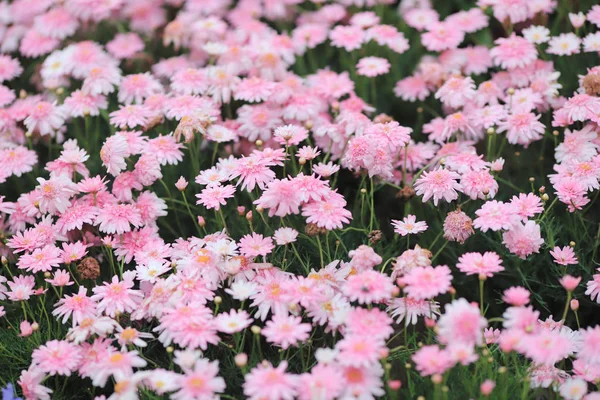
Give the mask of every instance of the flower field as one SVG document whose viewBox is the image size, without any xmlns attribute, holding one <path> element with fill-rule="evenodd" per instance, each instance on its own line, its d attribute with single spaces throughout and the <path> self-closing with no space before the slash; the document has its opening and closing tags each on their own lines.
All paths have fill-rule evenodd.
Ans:
<svg viewBox="0 0 600 400">
<path fill-rule="evenodd" d="M 600 399 L 600 6 L 591 0 L 0 0 L 0 384 L 3 400 L 249 399 L 253 400 L 486 399 Z"/>
</svg>

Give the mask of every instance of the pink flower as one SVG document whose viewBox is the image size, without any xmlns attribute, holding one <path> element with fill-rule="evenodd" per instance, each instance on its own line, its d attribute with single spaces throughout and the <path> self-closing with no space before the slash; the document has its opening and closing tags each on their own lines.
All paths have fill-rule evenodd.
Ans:
<svg viewBox="0 0 600 400">
<path fill-rule="evenodd" d="M 425 376 L 437 374 L 442 374 L 453 365 L 453 363 L 448 353 L 435 345 L 425 345 L 412 356 L 412 359 L 421 375 Z"/>
<path fill-rule="evenodd" d="M 47 245 L 42 248 L 35 249 L 31 254 L 25 254 L 20 257 L 17 266 L 21 269 L 25 269 L 30 272 L 34 273 L 51 271 L 54 268 L 58 267 L 62 261 L 61 254 L 61 250 L 53 245 Z"/>
<path fill-rule="evenodd" d="M 5 293 L 8 298 L 13 301 L 21 301 L 29 299 L 33 293 L 33 289 L 35 286 L 35 280 L 34 276 L 30 275 L 27 276 L 19 275 L 20 276 L 14 277 L 12 281 L 8 281 L 7 284 L 10 290 Z"/>
<path fill-rule="evenodd" d="M 96 304 L 87 295 L 87 289 L 80 285 L 78 293 L 71 296 L 66 295 L 56 303 L 56 306 L 52 313 L 55 316 L 62 317 L 62 323 L 65 324 L 69 317 L 73 316 L 73 325 L 77 325 L 87 318 L 92 318 L 96 316 Z"/>
<path fill-rule="evenodd" d="M 408 296 L 412 297 L 419 300 L 430 299 L 436 296 L 447 292 L 451 286 L 452 277 L 450 269 L 443 264 L 442 266 L 434 267 L 429 266 L 425 267 L 416 267 L 412 269 L 403 277 L 398 280 L 405 286 L 404 290 Z"/>
<path fill-rule="evenodd" d="M 487 321 L 480 313 L 479 307 L 469 302 L 462 297 L 445 306 L 445 312 L 440 318 L 438 322 L 438 337 L 441 342 L 446 344 L 461 343 L 473 346 L 483 344 L 483 330 L 487 325 Z"/>
<path fill-rule="evenodd" d="M 35 191 L 38 193 L 38 202 L 40 211 L 44 213 L 56 214 L 57 212 L 62 213 L 71 205 L 69 199 L 73 194 L 77 193 L 77 187 L 69 178 L 62 176 L 55 176 L 47 180 L 43 178 L 37 178 L 39 184 Z"/>
<path fill-rule="evenodd" d="M 135 105 L 132 104 L 128 105 L 124 105 L 119 109 L 110 113 L 109 115 L 110 119 L 110 123 L 120 128 L 134 128 L 138 126 L 145 126 L 148 122 L 150 118 L 154 116 L 153 112 L 147 107 L 143 105 Z"/>
<path fill-rule="evenodd" d="M 276 216 L 283 217 L 292 214 L 297 214 L 300 212 L 299 208 L 302 203 L 302 200 L 295 181 L 285 178 L 281 180 L 274 180 L 269 183 L 267 188 L 263 193 L 259 199 L 254 202 L 256 205 L 269 210 L 269 216 Z"/>
<path fill-rule="evenodd" d="M 496 45 L 490 52 L 495 64 L 506 69 L 513 69 L 519 67 L 524 67 L 534 62 L 537 58 L 537 51 L 534 45 L 527 40 L 514 34 L 507 38 L 499 38 L 494 42 Z"/>
<path fill-rule="evenodd" d="M 232 197 L 235 193 L 235 187 L 231 185 L 224 186 L 216 186 L 208 187 L 202 190 L 200 194 L 196 194 L 197 200 L 196 204 L 200 204 L 204 205 L 207 209 L 211 209 L 220 210 L 221 206 L 227 203 L 227 199 Z"/>
<path fill-rule="evenodd" d="M 119 33 L 114 36 L 114 38 L 106 44 L 107 51 L 117 58 L 122 59 L 132 58 L 137 53 L 143 50 L 145 46 L 143 40 L 135 33 Z"/>
<path fill-rule="evenodd" d="M 435 94 L 435 99 L 440 99 L 443 104 L 453 108 L 458 108 L 464 106 L 464 104 L 475 96 L 475 84 L 472 78 L 468 77 L 464 78 L 460 77 L 451 77 L 445 82 Z"/>
<path fill-rule="evenodd" d="M 537 364 L 543 364 L 548 366 L 552 366 L 572 354 L 574 349 L 569 337 L 561 333 L 559 329 L 552 331 L 544 329 L 535 334 L 525 336 L 519 345 L 523 350 L 524 355 L 532 359 Z"/>
<path fill-rule="evenodd" d="M 387 300 L 391 298 L 394 286 L 391 280 L 388 276 L 376 271 L 371 270 L 367 270 L 348 277 L 346 283 L 343 287 L 344 294 L 352 301 L 356 301 L 361 304 L 378 303 Z"/>
<path fill-rule="evenodd" d="M 75 282 L 71 281 L 71 276 L 68 272 L 61 270 L 57 270 L 54 274 L 53 278 L 51 279 L 45 279 L 45 281 L 56 287 L 60 287 L 69 286 L 73 285 L 74 283 Z"/>
<path fill-rule="evenodd" d="M 307 217 L 307 223 L 315 223 L 318 227 L 328 229 L 326 230 L 341 229 L 344 223 L 349 223 L 352 218 L 352 213 L 344 208 L 347 203 L 343 196 L 336 192 L 330 191 L 328 195 L 319 200 L 309 202 L 309 203 L 303 206 L 302 215 Z"/>
<path fill-rule="evenodd" d="M 515 211 L 512 205 L 494 200 L 490 200 L 483 204 L 480 209 L 474 213 L 478 216 L 473 222 L 473 226 L 479 229 L 483 232 L 487 232 L 489 230 L 496 231 L 501 230 L 510 229 L 516 221 L 514 217 Z"/>
<path fill-rule="evenodd" d="M 597 300 L 595 301 L 600 302 L 600 273 L 593 275 L 593 280 L 587 282 L 587 288 L 585 293 L 586 295 L 590 295 L 592 301 Z M 600 269 L 597 270 L 600 271 Z"/>
<path fill-rule="evenodd" d="M 502 299 L 505 302 L 513 306 L 521 307 L 529 303 L 530 299 L 530 292 L 526 289 L 522 287 L 516 286 L 518 287 L 511 287 L 505 290 Z"/>
<path fill-rule="evenodd" d="M 32 335 L 33 331 L 32 324 L 26 320 L 23 320 L 20 324 L 19 326 L 20 330 L 19 336 L 22 337 L 28 337 Z"/>
<path fill-rule="evenodd" d="M 131 312 L 138 307 L 143 297 L 142 291 L 133 289 L 135 273 L 134 271 L 128 271 L 123 274 L 123 280 L 119 281 L 118 276 L 113 276 L 111 283 L 106 282 L 101 286 L 97 286 L 92 289 L 94 294 L 90 300 L 98 302 L 97 308 L 98 312 L 102 312 L 106 315 L 114 317 L 117 311 L 120 313 Z"/>
<path fill-rule="evenodd" d="M 426 27 L 428 31 L 421 36 L 421 40 L 425 48 L 430 51 L 440 51 L 457 48 L 464 39 L 465 35 L 464 31 L 460 29 L 457 25 L 447 22 L 433 22 Z"/>
<path fill-rule="evenodd" d="M 121 135 L 112 135 L 106 139 L 106 140 L 100 151 L 100 157 L 104 165 L 107 169 L 108 173 L 117 176 L 121 170 L 126 169 L 127 165 L 124 159 L 130 156 L 130 152 L 128 143 L 125 137 Z"/>
<path fill-rule="evenodd" d="M 571 292 L 575 290 L 575 289 L 579 284 L 581 280 L 581 277 L 574 277 L 570 275 L 564 275 L 559 281 L 562 286 L 569 292 Z"/>
<path fill-rule="evenodd" d="M 540 197 L 532 193 L 525 194 L 521 192 L 517 198 L 517 196 L 513 196 L 510 202 L 517 214 L 522 218 L 522 222 L 526 222 L 527 219 L 536 215 L 542 212 L 543 208 L 542 203 Z"/>
<path fill-rule="evenodd" d="M 343 339 L 336 343 L 336 348 L 339 352 L 337 357 L 340 363 L 345 366 L 362 367 L 368 367 L 378 362 L 381 357 L 383 348 L 385 348 L 385 342 L 381 340 L 374 340 L 368 336 L 358 335 L 348 335 Z"/>
<path fill-rule="evenodd" d="M 20 64 L 18 60 L 11 57 L 7 55 L 0 55 L 0 82 L 9 81 L 19 76 L 23 71 L 23 69 Z"/>
<path fill-rule="evenodd" d="M 383 58 L 377 57 L 365 57 L 360 59 L 356 66 L 358 75 L 369 77 L 373 77 L 381 75 L 388 73 L 390 69 L 390 65 L 389 61 Z"/>
<path fill-rule="evenodd" d="M 487 379 L 480 385 L 480 390 L 481 394 L 485 396 L 489 396 L 495 388 L 496 384 L 493 380 Z"/>
<path fill-rule="evenodd" d="M 541 139 L 545 130 L 545 126 L 539 120 L 542 115 L 537 115 L 531 112 L 525 111 L 508 115 L 505 121 L 499 122 L 497 131 L 498 133 L 505 132 L 509 143 L 514 144 L 520 144 L 526 147 L 532 142 Z"/>
<path fill-rule="evenodd" d="M 269 362 L 265 361 L 264 363 L 259 364 L 245 376 L 245 381 L 243 385 L 244 394 L 251 400 L 293 400 L 297 393 L 296 388 L 297 377 L 291 374 L 286 373 L 287 361 L 281 361 L 277 368 L 274 368 Z"/>
<path fill-rule="evenodd" d="M 273 237 L 275 240 L 277 245 L 283 246 L 296 241 L 298 233 L 295 229 L 286 227 L 278 228 L 274 233 Z"/>
<path fill-rule="evenodd" d="M 416 222 L 416 216 L 410 214 L 401 221 L 397 220 L 392 220 L 392 226 L 394 226 L 394 232 L 403 236 L 410 234 L 416 234 L 425 231 L 428 227 L 426 222 L 422 221 Z"/>
<path fill-rule="evenodd" d="M 245 256 L 251 258 L 261 256 L 265 256 L 271 252 L 275 246 L 274 246 L 272 238 L 268 237 L 263 237 L 263 235 L 254 233 L 243 236 L 240 240 L 239 243 L 240 252 Z"/>
<path fill-rule="evenodd" d="M 600 363 L 600 326 L 595 326 L 580 330 L 581 334 L 581 347 L 578 353 L 578 358 L 584 361 L 592 364 L 596 364 Z"/>
<path fill-rule="evenodd" d="M 18 382 L 25 398 L 28 399 L 51 400 L 51 396 L 52 390 L 42 385 L 41 382 L 46 378 L 46 374 L 40 369 L 30 366 L 30 369 L 22 371 Z"/>
<path fill-rule="evenodd" d="M 275 89 L 275 83 L 264 80 L 259 77 L 250 77 L 242 80 L 235 90 L 234 99 L 238 100 L 242 100 L 250 102 L 258 102 L 266 100 L 269 98 Z"/>
<path fill-rule="evenodd" d="M 523 259 L 534 253 L 538 253 L 541 246 L 544 242 L 541 236 L 540 230 L 540 226 L 533 221 L 527 221 L 524 225 L 520 222 L 512 226 L 508 231 L 503 234 L 503 242 L 512 253 L 517 255 Z"/>
<path fill-rule="evenodd" d="M 502 265 L 502 261 L 496 252 L 486 252 L 482 254 L 480 253 L 472 252 L 463 254 L 458 260 L 457 268 L 462 272 L 468 275 L 478 274 L 479 276 L 484 275 L 489 278 L 499 272 L 504 271 L 504 267 Z"/>
<path fill-rule="evenodd" d="M 458 198 L 457 190 L 461 190 L 461 185 L 456 181 L 461 177 L 458 173 L 439 167 L 437 169 L 429 172 L 424 172 L 422 176 L 417 180 L 414 186 L 416 190 L 416 195 L 423 195 L 422 201 L 425 202 L 433 197 L 433 202 L 436 207 L 440 199 L 450 202 Z"/>
<path fill-rule="evenodd" d="M 445 218 L 443 227 L 444 231 L 444 239 L 451 241 L 456 241 L 463 244 L 473 233 L 473 221 L 467 214 L 460 210 L 456 210 L 449 213 Z"/>
<path fill-rule="evenodd" d="M 56 131 L 63 126 L 66 115 L 65 110 L 60 106 L 56 105 L 56 103 L 52 103 L 41 101 L 31 108 L 31 110 L 24 122 L 27 129 L 31 132 L 38 131 L 42 136 L 47 135 L 54 136 Z"/>
<path fill-rule="evenodd" d="M 218 361 L 212 361 L 203 358 L 195 360 L 193 368 L 185 371 L 185 375 L 179 377 L 178 382 L 179 390 L 171 395 L 171 398 L 175 400 L 200 399 L 208 399 L 218 397 L 218 393 L 224 392 L 226 387 L 225 380 L 218 376 L 219 369 L 218 366 Z"/>
<path fill-rule="evenodd" d="M 342 373 L 336 366 L 331 365 L 317 364 L 310 371 L 310 373 L 305 373 L 300 376 L 297 386 L 299 400 L 313 400 L 316 392 L 322 400 L 333 400 L 339 396 L 344 388 L 344 381 Z"/>
<path fill-rule="evenodd" d="M 78 368 L 81 356 L 80 348 L 66 341 L 51 340 L 37 349 L 33 351 L 32 358 L 32 362 L 35 363 L 40 370 L 51 375 L 60 375 L 69 376 Z"/>
<path fill-rule="evenodd" d="M 419 317 L 424 317 L 429 318 L 434 321 L 440 313 L 439 310 L 439 303 L 437 302 L 426 300 L 419 300 L 406 296 L 402 298 L 394 298 L 390 303 L 388 311 L 391 311 L 391 316 L 395 318 L 398 324 L 404 319 L 406 327 L 410 324 L 416 325 L 418 321 Z"/>
<path fill-rule="evenodd" d="M 104 207 L 100 208 L 98 214 L 95 219 L 95 225 L 98 225 L 98 229 L 102 232 L 110 234 L 122 234 L 131 231 L 131 225 L 138 227 L 142 225 L 142 221 L 141 216 L 138 210 L 134 205 L 128 204 L 105 204 Z"/>
<path fill-rule="evenodd" d="M 573 250 L 570 246 L 565 246 L 562 248 L 556 246 L 550 253 L 554 259 L 555 263 L 566 266 L 567 265 L 578 264 L 578 260 Z"/>
<path fill-rule="evenodd" d="M 297 346 L 298 342 L 304 342 L 309 336 L 311 329 L 311 325 L 302 322 L 302 318 L 280 314 L 275 314 L 270 321 L 267 321 L 265 327 L 261 332 L 269 342 L 282 347 L 283 349 L 287 349 L 290 346 Z"/>
<path fill-rule="evenodd" d="M 362 45 L 365 39 L 365 35 L 364 31 L 360 27 L 352 26 L 346 26 L 338 25 L 330 31 L 329 35 L 331 42 L 332 46 L 336 47 L 340 47 L 344 48 L 348 52 L 359 49 Z"/>
<path fill-rule="evenodd" d="M 127 105 L 134 103 L 138 104 L 142 104 L 144 99 L 152 95 L 162 92 L 162 86 L 149 72 L 137 74 L 129 75 L 123 78 L 120 84 L 118 96 L 119 102 L 123 103 Z"/>
</svg>

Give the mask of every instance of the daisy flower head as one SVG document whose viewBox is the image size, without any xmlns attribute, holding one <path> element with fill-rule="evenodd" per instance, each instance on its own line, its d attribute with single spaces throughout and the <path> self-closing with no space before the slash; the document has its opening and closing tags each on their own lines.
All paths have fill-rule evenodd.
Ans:
<svg viewBox="0 0 600 400">
<path fill-rule="evenodd" d="M 377 57 L 365 57 L 360 59 L 356 66 L 358 75 L 365 76 L 370 78 L 388 73 L 390 69 L 390 65 L 389 61 L 383 58 Z"/>
<path fill-rule="evenodd" d="M 534 253 L 538 253 L 541 246 L 544 242 L 544 240 L 541 236 L 540 227 L 535 221 L 528 221 L 524 224 L 519 222 L 514 225 L 507 231 L 503 235 L 503 242 L 511 253 L 518 255 L 520 258 L 524 259 L 528 256 Z"/>
<path fill-rule="evenodd" d="M 496 46 L 490 51 L 490 53 L 496 65 L 506 69 L 513 69 L 527 66 L 533 63 L 537 58 L 537 51 L 533 43 L 529 42 L 528 40 L 513 33 L 509 38 L 499 38 L 494 42 Z"/>
<path fill-rule="evenodd" d="M 196 194 L 197 200 L 196 204 L 201 204 L 208 209 L 214 209 L 219 212 L 221 206 L 226 205 L 228 199 L 233 197 L 235 193 L 235 187 L 232 185 L 227 185 L 223 186 L 219 185 L 213 185 L 215 186 L 210 186 L 204 189 L 198 194 Z"/>
<path fill-rule="evenodd" d="M 287 367 L 287 361 L 282 361 L 277 367 L 273 367 L 269 362 L 265 361 L 264 363 L 260 363 L 245 376 L 245 381 L 243 386 L 244 394 L 251 400 L 293 400 L 296 396 L 297 392 L 296 388 L 297 376 L 285 372 Z"/>
<path fill-rule="evenodd" d="M 242 237 L 239 242 L 239 247 L 241 254 L 247 257 L 251 258 L 261 256 L 265 256 L 269 254 L 274 248 L 273 239 L 269 237 L 263 237 L 263 235 L 256 233 L 251 233 L 253 234 L 248 234 Z"/>
<path fill-rule="evenodd" d="M 261 334 L 265 337 L 267 341 L 286 349 L 291 346 L 297 346 L 298 342 L 303 342 L 308 339 L 311 328 L 310 324 L 302 323 L 302 318 L 289 315 L 279 314 L 275 314 L 270 320 L 266 322 L 265 327 L 261 330 Z"/>
<path fill-rule="evenodd" d="M 59 375 L 70 376 L 77 368 L 79 364 L 81 356 L 80 349 L 76 346 L 66 341 L 52 340 L 47 342 L 39 348 L 33 351 L 32 360 L 40 370 L 52 376 Z"/>
<path fill-rule="evenodd" d="M 437 324 L 438 329 L 438 336 L 441 342 L 446 344 L 455 343 L 463 343 L 473 346 L 483 344 L 483 330 L 487 325 L 487 321 L 481 314 L 478 306 L 469 302 L 464 298 L 460 298 L 446 305 L 444 314 L 440 318 Z"/>
<path fill-rule="evenodd" d="M 56 104 L 44 101 L 40 101 L 36 105 L 32 107 L 30 112 L 24 122 L 25 125 L 30 132 L 38 131 L 42 136 L 47 135 L 54 136 L 57 130 L 63 126 L 66 116 L 65 108 Z"/>
<path fill-rule="evenodd" d="M 562 56 L 567 56 L 580 53 L 581 40 L 578 36 L 573 33 L 563 33 L 558 36 L 551 38 L 549 42 L 549 46 L 546 53 Z"/>
<path fill-rule="evenodd" d="M 578 264 L 578 260 L 572 247 L 568 246 L 565 246 L 561 248 L 559 246 L 555 246 L 550 252 L 553 258 L 555 263 L 565 266 L 570 265 L 574 265 Z"/>
<path fill-rule="evenodd" d="M 451 286 L 452 276 L 450 270 L 446 265 L 435 267 L 428 266 L 424 267 L 417 267 L 413 268 L 399 280 L 404 286 L 404 290 L 407 295 L 415 299 L 420 300 L 430 299 L 436 296 L 447 292 Z"/>
<path fill-rule="evenodd" d="M 461 185 L 456 181 L 461 177 L 458 173 L 439 167 L 432 171 L 426 171 L 417 180 L 414 186 L 416 190 L 416 194 L 423 196 L 422 201 L 425 202 L 432 198 L 435 206 L 437 206 L 440 199 L 442 199 L 448 202 L 458 199 L 458 193 L 461 189 Z"/>
<path fill-rule="evenodd" d="M 343 292 L 350 300 L 355 301 L 361 304 L 365 304 L 378 303 L 387 300 L 391 298 L 394 286 L 391 280 L 388 276 L 373 270 L 367 270 L 351 276 L 347 280 L 343 288 Z"/>
<path fill-rule="evenodd" d="M 496 252 L 486 252 L 482 254 L 475 252 L 469 252 L 471 253 L 466 253 L 459 257 L 457 267 L 460 271 L 469 275 L 475 274 L 480 276 L 484 275 L 490 279 L 496 273 L 504 271 L 504 267 L 502 265 L 502 261 Z"/>
<path fill-rule="evenodd" d="M 417 234 L 424 231 L 428 228 L 426 222 L 422 221 L 416 222 L 416 216 L 410 214 L 401 221 L 397 220 L 392 220 L 392 225 L 394 228 L 394 232 L 402 236 L 405 236 L 411 234 Z"/>
</svg>

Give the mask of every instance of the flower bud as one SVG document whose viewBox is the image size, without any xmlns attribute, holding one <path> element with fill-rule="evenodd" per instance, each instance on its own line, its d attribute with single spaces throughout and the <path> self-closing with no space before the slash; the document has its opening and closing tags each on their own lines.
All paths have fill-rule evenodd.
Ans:
<svg viewBox="0 0 600 400">
<path fill-rule="evenodd" d="M 246 353 L 238 353 L 234 358 L 234 359 L 236 366 L 240 367 L 240 368 L 245 366 L 247 365 L 248 357 Z"/>
<path fill-rule="evenodd" d="M 570 307 L 572 311 L 577 311 L 579 308 L 579 301 L 576 299 L 572 299 L 570 303 Z"/>
<path fill-rule="evenodd" d="M 198 216 L 198 224 L 200 227 L 204 227 L 206 225 L 206 221 L 205 220 L 202 216 Z"/>
</svg>

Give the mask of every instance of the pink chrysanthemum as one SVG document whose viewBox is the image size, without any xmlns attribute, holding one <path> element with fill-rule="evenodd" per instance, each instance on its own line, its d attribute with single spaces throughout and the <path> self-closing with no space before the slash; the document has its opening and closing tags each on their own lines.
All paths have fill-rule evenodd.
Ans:
<svg viewBox="0 0 600 400">
<path fill-rule="evenodd" d="M 437 206 L 440 199 L 450 202 L 458 198 L 457 190 L 461 190 L 461 186 L 457 181 L 461 176 L 457 173 L 440 167 L 433 171 L 426 172 L 417 180 L 414 186 L 416 190 L 416 195 L 423 195 L 422 201 L 425 202 L 432 198 L 433 198 L 433 204 Z"/>
<path fill-rule="evenodd" d="M 504 267 L 502 265 L 502 261 L 496 252 L 491 252 L 479 253 L 473 252 L 466 253 L 459 257 L 457 267 L 460 271 L 469 275 L 475 274 L 480 276 L 484 275 L 490 279 L 495 274 L 499 272 L 504 271 Z"/>
</svg>

